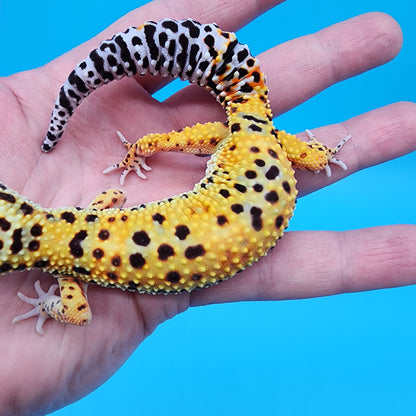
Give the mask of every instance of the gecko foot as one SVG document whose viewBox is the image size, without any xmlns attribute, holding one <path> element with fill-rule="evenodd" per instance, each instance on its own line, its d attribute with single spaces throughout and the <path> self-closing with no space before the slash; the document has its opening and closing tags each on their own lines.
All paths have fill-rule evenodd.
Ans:
<svg viewBox="0 0 416 416">
<path fill-rule="evenodd" d="M 38 298 L 31 298 L 27 296 L 20 292 L 17 294 L 20 299 L 26 303 L 32 305 L 33 309 L 24 314 L 18 316 L 13 319 L 12 322 L 14 324 L 32 317 L 37 317 L 36 330 L 39 334 L 43 335 L 44 333 L 43 326 L 46 320 L 50 318 L 50 315 L 46 312 L 45 307 L 46 303 L 56 302 L 60 300 L 59 296 L 56 296 L 55 293 L 59 285 L 55 284 L 51 285 L 48 291 L 46 292 L 42 289 L 40 285 L 39 279 L 34 285 Z"/>
<path fill-rule="evenodd" d="M 351 135 L 347 135 L 333 148 L 331 148 L 324 146 L 327 154 L 327 158 L 328 162 L 324 168 L 325 174 L 326 172 L 327 177 L 331 177 L 332 173 L 329 163 L 332 163 L 339 166 L 344 170 L 347 170 L 347 165 L 342 161 L 334 157 L 341 149 L 346 142 L 351 138 Z M 308 144 L 314 146 L 322 146 L 321 144 L 310 130 L 306 129 L 305 132 L 308 136 L 309 140 Z M 320 170 L 314 172 L 317 174 Z"/>
<path fill-rule="evenodd" d="M 139 177 L 143 179 L 147 179 L 146 175 L 142 171 L 142 169 L 146 171 L 151 171 L 151 167 L 147 165 L 145 161 L 146 157 L 137 155 L 135 151 L 136 147 L 125 138 L 120 131 L 117 131 L 117 135 L 121 141 L 128 150 L 126 155 L 122 161 L 107 168 L 102 173 L 106 174 L 120 168 L 124 168 L 120 178 L 120 184 L 124 186 L 125 179 L 128 174 L 132 171 L 136 172 Z"/>
</svg>

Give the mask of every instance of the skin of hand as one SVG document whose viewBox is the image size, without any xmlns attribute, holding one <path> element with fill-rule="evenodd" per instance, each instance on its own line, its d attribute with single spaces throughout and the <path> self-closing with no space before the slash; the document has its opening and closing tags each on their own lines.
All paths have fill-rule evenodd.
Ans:
<svg viewBox="0 0 416 416">
<path fill-rule="evenodd" d="M 405 285 L 416 283 L 416 225 L 382 227 L 346 232 L 289 232 L 267 256 L 235 278 L 209 289 L 177 296 L 155 296 L 135 294 L 93 286 L 89 287 L 89 300 L 93 310 L 93 321 L 89 326 L 80 328 L 49 321 L 45 326 L 46 335 L 42 337 L 35 332 L 32 319 L 12 326 L 12 318 L 26 311 L 27 307 L 16 296 L 17 291 L 33 294 L 33 281 L 40 279 L 44 289 L 54 282 L 54 278 L 38 271 L 14 273 L 0 279 L 1 330 L 0 349 L 0 415 L 45 414 L 81 398 L 96 388 L 115 372 L 136 348 L 159 324 L 192 306 L 244 300 L 270 300 L 302 298 Z M 102 190 L 113 187 L 118 180 L 117 173 L 104 176 L 99 172 L 123 156 L 123 148 L 115 137 L 115 128 L 122 128 L 124 134 L 132 140 L 151 132 L 164 132 L 200 122 L 226 120 L 223 110 L 208 93 L 199 87 L 188 86 L 160 104 L 150 96 L 166 82 L 158 76 L 115 82 L 91 95 L 75 113 L 59 146 L 50 154 L 41 153 L 40 147 L 58 89 L 71 69 L 101 41 L 126 28 L 150 19 L 191 17 L 204 22 L 215 22 L 225 30 L 235 31 L 256 16 L 279 3 L 275 0 L 247 1 L 244 9 L 234 0 L 234 13 L 228 13 L 219 0 L 213 0 L 209 10 L 203 8 L 203 0 L 190 2 L 178 1 L 170 8 L 168 17 L 163 1 L 155 1 L 129 13 L 93 39 L 39 69 L 19 73 L 0 80 L 0 107 L 9 111 L 0 113 L 2 151 L 0 155 L 0 181 L 46 207 L 69 206 L 85 206 Z M 275 47 L 260 55 L 261 67 L 267 76 L 273 114 L 282 114 L 333 84 L 387 62 L 398 53 L 402 42 L 401 30 L 392 18 L 382 13 L 368 13 Z M 342 160 L 349 166 L 346 172 L 336 168 L 332 177 L 302 173 L 297 174 L 299 193 L 305 195 L 366 167 L 406 154 L 416 149 L 416 104 L 401 102 L 361 115 L 340 124 L 314 129 L 314 133 L 331 147 L 349 133 L 353 138 L 342 151 Z M 206 160 L 187 155 L 162 155 L 151 158 L 153 170 L 147 182 L 130 176 L 124 188 L 128 196 L 128 206 L 173 195 L 189 189 L 204 172 Z M 275 62 L 284 62 L 276 71 Z M 320 256 L 314 252 L 319 244 Z"/>
</svg>

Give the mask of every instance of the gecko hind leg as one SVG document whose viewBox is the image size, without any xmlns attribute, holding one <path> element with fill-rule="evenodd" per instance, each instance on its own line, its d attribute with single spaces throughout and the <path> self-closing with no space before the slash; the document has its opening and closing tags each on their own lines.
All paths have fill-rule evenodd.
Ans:
<svg viewBox="0 0 416 416">
<path fill-rule="evenodd" d="M 76 325 L 87 325 L 91 320 L 91 311 L 87 300 L 86 291 L 87 285 L 82 283 L 78 283 L 74 278 L 58 278 L 58 284 L 53 284 L 46 293 L 41 287 L 39 280 L 34 283 L 35 290 L 38 296 L 37 298 L 30 298 L 19 291 L 18 296 L 23 302 L 33 305 L 33 309 L 24 314 L 15 317 L 12 322 L 14 324 L 32 317 L 37 317 L 36 332 L 42 335 L 44 334 L 43 325 L 50 317 L 62 323 L 70 323 Z M 54 294 L 59 285 L 60 296 Z"/>
<path fill-rule="evenodd" d="M 43 326 L 46 320 L 50 318 L 50 316 L 47 312 L 44 307 L 45 302 L 47 302 L 51 299 L 59 300 L 60 298 L 54 294 L 59 285 L 55 284 L 51 285 L 47 292 L 43 291 L 40 285 L 39 279 L 34 285 L 35 290 L 38 296 L 37 298 L 31 298 L 27 296 L 20 292 L 17 293 L 18 297 L 24 302 L 33 306 L 33 309 L 21 315 L 15 317 L 12 321 L 13 325 L 14 324 L 33 317 L 37 317 L 36 332 L 40 334 L 44 334 Z"/>
<path fill-rule="evenodd" d="M 92 318 L 91 310 L 87 298 L 87 283 L 79 282 L 76 278 L 55 276 L 58 280 L 58 284 L 52 284 L 46 293 L 40 286 L 40 281 L 36 281 L 34 285 L 37 297 L 33 298 L 27 296 L 19 291 L 18 296 L 23 302 L 33 306 L 31 310 L 14 318 L 11 322 L 14 324 L 33 317 L 37 317 L 36 328 L 36 332 L 42 336 L 44 333 L 43 325 L 50 317 L 62 323 L 67 323 L 82 326 L 89 324 Z M 126 200 L 126 196 L 123 191 L 116 189 L 110 189 L 99 194 L 87 207 L 103 210 L 110 208 L 122 208 Z M 55 294 L 58 287 L 60 292 L 59 296 Z"/>
</svg>

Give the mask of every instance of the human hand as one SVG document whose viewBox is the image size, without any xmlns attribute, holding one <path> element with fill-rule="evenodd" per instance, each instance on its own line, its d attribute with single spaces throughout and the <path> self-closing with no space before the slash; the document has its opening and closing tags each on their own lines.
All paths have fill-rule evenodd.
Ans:
<svg viewBox="0 0 416 416">
<path fill-rule="evenodd" d="M 53 280 L 40 272 L 16 273 L 1 279 L 2 329 L 7 336 L 2 339 L 1 385 L 3 386 L 0 413 L 31 414 L 59 407 L 84 395 L 104 381 L 158 324 L 193 305 L 252 299 L 298 298 L 413 283 L 415 229 L 409 226 L 404 233 L 401 226 L 342 233 L 288 233 L 267 257 L 237 277 L 214 288 L 181 296 L 153 297 L 94 287 L 90 287 L 90 301 L 94 314 L 93 323 L 85 328 L 68 327 L 51 322 L 46 325 L 46 336 L 40 337 L 34 332 L 34 322 L 30 321 L 11 327 L 11 319 L 28 308 L 15 296 L 18 291 L 29 293 L 39 276 L 44 286 Z M 90 96 L 74 116 L 59 147 L 50 155 L 41 154 L 40 148 L 56 93 L 64 78 L 81 58 L 99 43 L 97 38 L 40 69 L 15 75 L 1 81 L 0 103 L 10 110 L 2 115 L 2 140 L 3 144 L 1 178 L 6 184 L 44 206 L 85 205 L 101 190 L 112 187 L 118 182 L 118 175 L 100 176 L 99 171 L 123 156 L 123 148 L 115 137 L 114 130 L 119 127 L 130 138 L 157 131 L 163 132 L 200 122 L 226 119 L 222 109 L 206 92 L 189 86 L 160 105 L 148 95 L 158 89 L 164 81 L 158 78 L 143 78 L 136 85 L 131 79 L 114 83 Z M 401 35 L 397 25 L 385 15 L 371 14 L 362 16 L 324 30 L 314 35 L 289 42 L 261 55 L 262 70 L 267 74 L 274 114 L 286 111 L 334 83 L 385 62 L 394 56 L 400 47 Z M 401 103 L 372 112 L 338 125 L 313 130 L 329 146 L 350 132 L 354 139 L 342 150 L 342 158 L 350 168 L 346 173 L 334 169 L 333 181 L 359 169 L 406 153 L 416 148 L 414 105 Z M 205 160 L 183 155 L 161 155 L 152 158 L 153 172 L 146 183 L 129 177 L 125 188 L 131 205 L 189 190 L 204 170 Z M 180 4 L 175 4 L 176 11 L 168 17 L 190 17 L 208 22 L 215 20 L 223 29 L 235 30 L 258 12 L 255 2 L 250 2 L 245 9 L 236 7 L 233 16 L 222 16 L 220 10 L 202 16 L 198 13 L 200 2 L 193 2 L 182 11 Z M 99 36 L 100 41 L 130 25 L 166 17 L 157 1 L 129 14 Z M 298 174 L 299 188 L 303 194 L 331 183 L 324 175 Z M 358 261 L 348 268 L 342 266 L 351 257 Z M 374 255 L 388 250 L 391 255 L 387 258 Z M 326 257 L 316 255 L 317 243 Z M 394 282 L 389 272 L 394 265 L 395 269 Z M 263 4 L 264 9 L 271 7 L 273 2 Z M 11 160 L 20 170 L 12 170 Z M 14 409 L 8 409 L 12 396 Z M 312 66 L 305 64 L 305 55 Z M 283 63 L 276 71 L 276 62 Z M 172 176 L 175 182 L 166 181 Z"/>
</svg>

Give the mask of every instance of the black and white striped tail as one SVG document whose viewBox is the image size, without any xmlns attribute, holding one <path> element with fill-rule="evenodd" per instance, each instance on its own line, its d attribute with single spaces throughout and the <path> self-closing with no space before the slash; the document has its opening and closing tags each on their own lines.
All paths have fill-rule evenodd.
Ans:
<svg viewBox="0 0 416 416">
<path fill-rule="evenodd" d="M 77 107 L 95 89 L 116 79 L 146 74 L 168 76 L 196 83 L 209 89 L 220 102 L 246 78 L 249 71 L 257 62 L 250 54 L 247 46 L 238 43 L 233 33 L 221 31 L 216 24 L 201 24 L 190 19 L 178 21 L 165 19 L 159 22 L 147 22 L 139 28 L 131 27 L 124 32 L 116 34 L 112 39 L 101 43 L 97 49 L 93 50 L 85 60 L 81 61 L 70 74 L 61 88 L 53 110 L 48 132 L 42 146 L 43 151 L 48 152 L 56 145 L 63 133 L 67 123 Z M 254 81 L 248 78 L 246 85 Z M 218 57 L 222 58 L 219 62 L 214 59 Z"/>
</svg>

